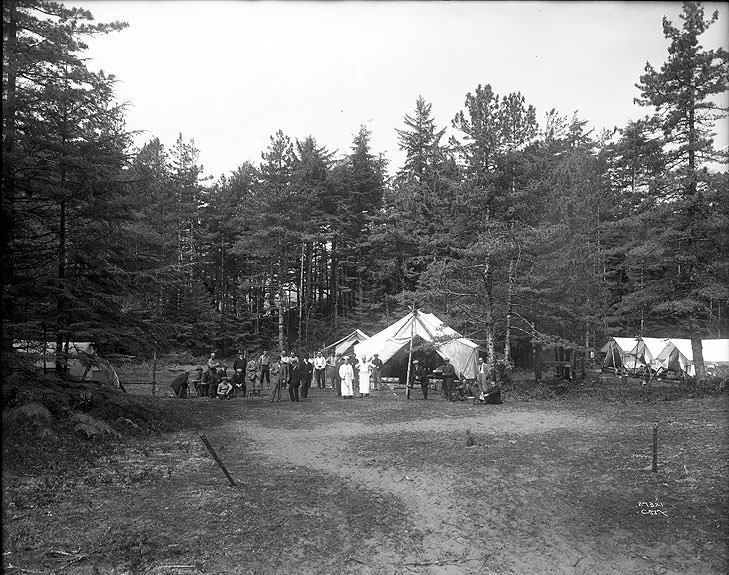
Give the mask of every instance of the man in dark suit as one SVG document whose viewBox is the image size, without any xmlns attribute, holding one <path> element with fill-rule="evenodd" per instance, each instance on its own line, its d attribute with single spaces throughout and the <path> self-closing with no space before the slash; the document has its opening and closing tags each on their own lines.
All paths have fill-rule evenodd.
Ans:
<svg viewBox="0 0 729 575">
<path fill-rule="evenodd" d="M 451 364 L 449 358 L 444 358 L 444 363 L 440 369 L 443 375 L 443 387 L 444 395 L 447 401 L 452 401 L 454 398 L 454 386 L 456 375 L 454 367 Z"/>
<path fill-rule="evenodd" d="M 302 357 L 300 363 L 302 374 L 302 398 L 305 399 L 308 397 L 308 393 L 312 383 L 314 366 L 309 357 Z"/>
<path fill-rule="evenodd" d="M 299 388 L 301 384 L 302 376 L 302 371 L 300 363 L 297 357 L 295 356 L 291 358 L 289 366 L 289 382 L 288 380 L 290 398 L 292 402 L 299 402 Z"/>
</svg>

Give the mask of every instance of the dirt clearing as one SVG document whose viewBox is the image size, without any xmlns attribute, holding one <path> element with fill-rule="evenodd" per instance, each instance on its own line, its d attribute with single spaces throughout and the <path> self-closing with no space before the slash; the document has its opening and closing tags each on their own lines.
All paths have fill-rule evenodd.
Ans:
<svg viewBox="0 0 729 575">
<path fill-rule="evenodd" d="M 498 407 L 410 399 L 391 392 L 370 398 L 345 400 L 315 389 L 309 401 L 272 403 L 262 398 L 162 400 L 187 416 L 187 429 L 122 441 L 101 458 L 56 475 L 7 473 L 4 481 L 8 542 L 3 561 L 7 572 L 66 573 L 426 574 L 433 575 L 542 573 L 546 574 L 725 573 L 727 568 L 727 443 L 729 404 L 726 397 L 649 403 L 612 403 L 590 400 L 508 402 Z M 204 431 L 238 485 L 231 487 L 198 437 Z M 659 472 L 651 472 L 652 427 L 659 424 Z"/>
</svg>

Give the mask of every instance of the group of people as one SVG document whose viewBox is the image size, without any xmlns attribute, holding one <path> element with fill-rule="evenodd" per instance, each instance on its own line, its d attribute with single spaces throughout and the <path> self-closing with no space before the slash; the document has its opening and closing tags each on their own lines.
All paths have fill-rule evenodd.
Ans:
<svg viewBox="0 0 729 575">
<path fill-rule="evenodd" d="M 232 376 L 228 378 L 227 369 L 212 352 L 205 365 L 196 369 L 197 377 L 192 383 L 197 396 L 222 399 L 229 399 L 237 395 L 248 396 L 261 396 L 264 382 L 270 391 L 270 403 L 281 401 L 282 391 L 288 389 L 290 402 L 298 402 L 307 398 L 313 383 L 322 391 L 330 386 L 341 398 L 355 398 L 355 381 L 357 382 L 359 397 L 369 398 L 371 392 L 381 389 L 383 362 L 376 353 L 371 358 L 361 357 L 354 361 L 347 354 L 336 360 L 332 354 L 325 358 L 321 351 L 310 357 L 300 359 L 296 353 L 284 351 L 276 363 L 265 349 L 257 359 L 248 361 L 244 352 L 239 353 L 232 366 Z M 443 365 L 433 371 L 440 373 L 443 381 L 443 396 L 448 401 L 456 401 L 468 398 L 485 403 L 502 403 L 500 389 L 495 381 L 489 381 L 485 362 L 481 357 L 475 383 L 464 381 L 456 386 L 457 373 L 449 359 L 445 357 Z M 417 385 L 421 388 L 424 400 L 428 399 L 431 374 L 419 359 L 414 359 L 411 366 L 407 397 L 411 398 L 409 391 Z M 191 372 L 185 372 L 174 379 L 171 386 L 177 397 L 188 397 L 188 379 Z"/>
<path fill-rule="evenodd" d="M 468 398 L 482 403 L 495 404 L 502 404 L 500 388 L 494 380 L 489 380 L 487 367 L 482 357 L 479 359 L 479 363 L 476 381 L 463 380 L 456 386 L 457 375 L 454 367 L 448 358 L 444 358 L 444 364 L 434 370 L 442 375 L 443 383 L 443 397 L 448 401 L 460 401 Z M 413 359 L 410 374 L 409 388 L 412 389 L 416 385 L 420 385 L 423 395 L 423 399 L 427 400 L 428 394 L 430 374 L 418 359 Z"/>
</svg>

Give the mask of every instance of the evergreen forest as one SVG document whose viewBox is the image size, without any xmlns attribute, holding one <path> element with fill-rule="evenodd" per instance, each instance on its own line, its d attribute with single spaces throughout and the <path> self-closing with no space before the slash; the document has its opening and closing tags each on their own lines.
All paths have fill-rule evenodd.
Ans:
<svg viewBox="0 0 729 575">
<path fill-rule="evenodd" d="M 520 92 L 500 94 L 486 79 L 464 95 L 462 110 L 452 110 L 451 137 L 435 122 L 427 94 L 416 95 L 396 131 L 405 162 L 395 170 L 371 145 L 371 134 L 363 125 L 344 154 L 336 154 L 310 136 L 284 133 L 272 125 L 270 140 L 257 163 L 244 162 L 216 181 L 205 179 L 192 133 L 166 143 L 154 137 L 138 148 L 125 125 L 125 107 L 115 99 L 115 76 L 89 69 L 84 56 L 87 38 L 122 31 L 125 23 L 96 23 L 87 11 L 44 0 L 3 1 L 2 182 L 2 340 L 5 351 L 17 340 L 96 341 L 103 352 L 143 356 L 172 351 L 235 353 L 239 349 L 317 349 L 358 328 L 372 335 L 416 307 L 432 313 L 488 351 L 489 361 L 527 362 L 534 346 L 569 348 L 586 357 L 609 336 L 729 337 L 729 184 L 727 149 L 715 150 L 712 133 L 726 127 L 727 109 L 719 103 L 729 88 L 729 55 L 724 49 L 701 46 L 701 34 L 719 18 L 694 2 L 684 4 L 679 22 L 663 21 L 664 34 L 670 43 L 664 62 L 650 62 L 636 82 L 636 100 L 646 108 L 645 117 L 614 130 L 595 133 L 578 113 L 566 116 L 557 110 L 536 110 Z"/>
</svg>

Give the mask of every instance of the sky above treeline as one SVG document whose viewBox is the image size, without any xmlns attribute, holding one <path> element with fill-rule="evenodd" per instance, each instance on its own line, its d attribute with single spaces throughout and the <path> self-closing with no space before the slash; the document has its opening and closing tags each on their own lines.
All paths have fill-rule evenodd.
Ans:
<svg viewBox="0 0 729 575">
<path fill-rule="evenodd" d="M 664 15 L 680 28 L 682 5 L 678 2 L 364 2 L 136 1 L 63 2 L 90 10 L 97 22 L 125 21 L 130 27 L 89 41 L 88 67 L 116 75 L 118 100 L 128 102 L 127 129 L 142 132 L 134 139 L 138 147 L 155 136 L 171 149 L 180 133 L 186 141 L 194 140 L 206 175 L 228 174 L 247 161 L 257 165 L 273 134 L 280 129 L 293 140 L 313 136 L 318 144 L 339 156 L 348 153 L 361 124 L 371 130 L 371 151 L 390 160 L 389 173 L 394 173 L 403 161 L 395 130 L 404 128 L 404 115 L 413 115 L 418 95 L 430 103 L 437 125 L 452 134 L 451 119 L 464 107 L 465 95 L 488 83 L 499 96 L 519 91 L 536 110 L 540 125 L 549 109 L 569 117 L 575 112 L 594 130 L 620 128 L 650 112 L 632 103 L 640 94 L 635 86 L 648 61 L 657 69 L 666 61 L 668 43 L 661 30 Z M 707 18 L 718 9 L 719 21 L 701 38 L 704 48 L 729 47 L 729 3 L 703 3 Z M 729 122 L 717 125 L 716 148 L 726 148 L 729 137 Z M 720 100 L 729 106 L 729 93 Z"/>
</svg>

